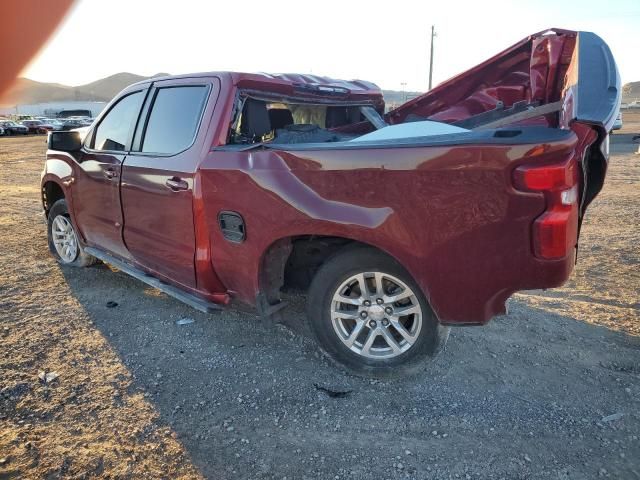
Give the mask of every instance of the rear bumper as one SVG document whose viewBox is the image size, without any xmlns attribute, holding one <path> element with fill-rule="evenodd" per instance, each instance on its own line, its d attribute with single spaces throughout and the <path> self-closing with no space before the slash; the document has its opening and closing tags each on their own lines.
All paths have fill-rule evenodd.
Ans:
<svg viewBox="0 0 640 480">
<path fill-rule="evenodd" d="M 565 284 L 571 276 L 575 262 L 575 254 L 572 254 L 561 260 L 547 261 L 535 260 L 526 273 L 522 271 L 521 283 L 498 291 L 493 295 L 478 301 L 473 312 L 466 318 L 440 318 L 440 323 L 451 326 L 480 325 L 486 324 L 495 317 L 507 314 L 507 302 L 512 295 L 520 291 L 547 289 L 559 287 Z"/>
</svg>

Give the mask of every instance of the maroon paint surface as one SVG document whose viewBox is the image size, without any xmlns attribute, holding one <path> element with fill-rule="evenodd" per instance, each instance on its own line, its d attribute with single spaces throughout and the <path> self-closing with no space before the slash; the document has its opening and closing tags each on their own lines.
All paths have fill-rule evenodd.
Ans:
<svg viewBox="0 0 640 480">
<path fill-rule="evenodd" d="M 558 286 L 568 278 L 573 264 L 573 254 L 557 261 L 544 261 L 534 257 L 531 246 L 531 224 L 545 209 L 544 195 L 515 191 L 510 180 L 513 169 L 523 163 L 575 157 L 578 138 L 573 134 L 570 141 L 545 144 L 544 156 L 530 156 L 538 145 L 434 147 L 340 151 L 285 152 L 281 151 L 231 152 L 212 152 L 201 165 L 202 191 L 208 210 L 207 222 L 211 236 L 212 259 L 220 280 L 246 302 L 250 302 L 258 289 L 259 268 L 263 253 L 275 240 L 300 235 L 330 235 L 348 238 L 375 246 L 394 256 L 411 274 L 423 289 L 440 319 L 449 322 L 484 322 L 504 310 L 504 300 L 516 290 Z M 242 245 L 226 242 L 216 227 L 216 212 L 220 210 L 233 210 L 242 214 L 247 224 L 247 239 Z"/>
</svg>

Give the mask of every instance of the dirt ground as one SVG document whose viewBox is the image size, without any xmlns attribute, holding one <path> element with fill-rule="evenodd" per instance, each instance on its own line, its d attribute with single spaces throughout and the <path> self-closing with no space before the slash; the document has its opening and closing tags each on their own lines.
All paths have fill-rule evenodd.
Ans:
<svg viewBox="0 0 640 480">
<path fill-rule="evenodd" d="M 446 350 L 419 377 L 406 381 L 380 382 L 351 377 L 336 370 L 318 352 L 305 327 L 302 300 L 294 297 L 284 325 L 265 325 L 250 315 L 230 311 L 212 315 L 204 315 L 104 265 L 78 270 L 59 267 L 48 254 L 38 184 L 45 148 L 44 137 L 0 138 L 0 479 L 62 478 L 361 479 L 467 479 L 472 478 L 535 479 L 640 478 L 640 158 L 630 137 L 640 132 L 640 116 L 625 115 L 625 130 L 612 136 L 612 155 L 605 189 L 590 208 L 583 229 L 579 262 L 570 282 L 562 289 L 518 294 L 510 302 L 510 314 L 482 328 L 454 328 Z M 319 387 L 346 393 L 332 397 Z"/>
</svg>

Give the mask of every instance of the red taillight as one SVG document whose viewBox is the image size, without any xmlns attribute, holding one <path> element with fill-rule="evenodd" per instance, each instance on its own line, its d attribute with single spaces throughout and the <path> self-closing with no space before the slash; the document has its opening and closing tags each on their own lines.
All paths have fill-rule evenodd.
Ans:
<svg viewBox="0 0 640 480">
<path fill-rule="evenodd" d="M 533 166 L 520 166 L 514 172 L 514 183 L 519 189 L 527 191 L 544 192 L 547 204 L 546 211 L 536 219 L 533 225 L 533 248 L 536 256 L 547 259 L 557 259 L 566 257 L 574 249 L 577 239 L 578 213 L 578 200 L 577 187 L 578 177 L 575 162 L 569 161 L 560 164 Z"/>
<path fill-rule="evenodd" d="M 534 250 L 537 256 L 548 259 L 561 258 L 565 256 L 573 248 L 576 239 L 570 226 L 571 222 L 571 210 L 552 211 L 544 214 L 535 221 L 534 226 Z"/>
<path fill-rule="evenodd" d="M 575 184 L 573 169 L 569 161 L 568 163 L 557 165 L 550 165 L 537 167 L 525 166 L 518 167 L 514 173 L 514 179 L 517 186 L 524 190 L 537 191 L 546 191 L 569 188 Z"/>
</svg>

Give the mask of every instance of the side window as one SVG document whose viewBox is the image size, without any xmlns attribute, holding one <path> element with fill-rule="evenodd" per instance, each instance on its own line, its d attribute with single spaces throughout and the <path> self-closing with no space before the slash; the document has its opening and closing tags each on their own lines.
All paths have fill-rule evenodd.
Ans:
<svg viewBox="0 0 640 480">
<path fill-rule="evenodd" d="M 193 142 L 206 101 L 208 90 L 208 86 L 182 86 L 161 88 L 157 90 L 145 132 L 141 152 L 167 154 L 176 154 L 188 148 Z"/>
<path fill-rule="evenodd" d="M 124 151 L 128 140 L 134 128 L 144 97 L 144 92 L 140 91 L 131 94 L 123 98 L 110 110 L 97 127 L 91 147 L 97 150 Z"/>
</svg>

